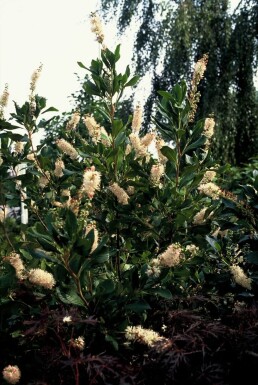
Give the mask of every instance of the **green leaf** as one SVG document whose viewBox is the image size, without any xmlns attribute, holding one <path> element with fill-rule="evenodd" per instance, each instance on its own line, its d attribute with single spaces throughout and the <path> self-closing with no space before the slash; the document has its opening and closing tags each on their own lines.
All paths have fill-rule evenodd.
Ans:
<svg viewBox="0 0 258 385">
<path fill-rule="evenodd" d="M 136 75 L 130 79 L 125 85 L 124 87 L 134 86 L 138 81 L 140 78 L 140 76 Z"/>
<path fill-rule="evenodd" d="M 172 147 L 164 146 L 160 149 L 161 153 L 165 156 L 171 161 L 175 163 L 177 160 L 177 154 L 176 150 L 171 148 Z"/>
<path fill-rule="evenodd" d="M 163 97 L 168 100 L 172 100 L 174 99 L 172 94 L 166 91 L 158 91 L 158 95 L 159 94 Z"/>
<path fill-rule="evenodd" d="M 185 148 L 184 153 L 185 153 L 190 150 L 193 150 L 200 147 L 205 144 L 206 140 L 205 136 L 202 135 L 199 139 L 194 142 L 190 144 Z"/>
<path fill-rule="evenodd" d="M 115 140 L 115 146 L 117 147 L 124 143 L 126 139 L 126 135 L 124 131 L 120 131 Z"/>
<path fill-rule="evenodd" d="M 115 62 L 117 62 L 120 58 L 120 44 L 118 45 L 117 46 L 114 53 L 115 58 Z"/>
<path fill-rule="evenodd" d="M 90 95 L 102 96 L 101 95 L 99 88 L 93 83 L 89 81 L 87 81 L 87 82 L 83 84 L 83 87 L 86 92 Z"/>
<path fill-rule="evenodd" d="M 207 241 L 211 246 L 214 250 L 215 252 L 219 252 L 221 251 L 221 247 L 217 240 L 207 235 L 205 236 L 207 237 L 205 237 Z"/>
<path fill-rule="evenodd" d="M 123 121 L 119 119 L 115 119 L 113 122 L 112 127 L 112 131 L 113 137 L 117 137 L 117 136 L 119 133 L 123 128 Z"/>
<path fill-rule="evenodd" d="M 59 298 L 63 303 L 72 305 L 85 307 L 85 304 L 78 294 L 77 294 L 75 290 L 72 290 L 68 293 L 61 293 L 60 289 L 58 288 L 57 287 L 56 292 Z"/>
<path fill-rule="evenodd" d="M 172 299 L 172 292 L 171 294 L 170 290 L 162 288 L 157 288 L 159 289 L 155 289 L 155 294 L 156 294 L 163 298 L 168 299 Z"/>
<path fill-rule="evenodd" d="M 88 70 L 88 68 L 81 62 L 77 62 L 78 65 L 82 68 Z"/>
<path fill-rule="evenodd" d="M 76 234 L 78 228 L 78 224 L 76 216 L 71 210 L 67 210 L 66 213 L 66 217 L 65 228 L 68 234 L 73 239 Z"/>
<path fill-rule="evenodd" d="M 59 111 L 57 108 L 53 107 L 49 107 L 48 109 L 42 112 L 42 114 L 44 114 L 48 112 L 54 112 Z"/>
<path fill-rule="evenodd" d="M 97 291 L 101 293 L 100 294 L 104 295 L 111 294 L 115 289 L 115 284 L 113 280 L 111 279 L 106 279 L 103 281 L 101 281 L 97 288 Z"/>
<path fill-rule="evenodd" d="M 91 254 L 91 259 L 92 263 L 102 264 L 108 261 L 111 254 L 110 253 L 109 248 L 103 248 L 102 250 L 98 252 L 97 249 Z"/>
</svg>

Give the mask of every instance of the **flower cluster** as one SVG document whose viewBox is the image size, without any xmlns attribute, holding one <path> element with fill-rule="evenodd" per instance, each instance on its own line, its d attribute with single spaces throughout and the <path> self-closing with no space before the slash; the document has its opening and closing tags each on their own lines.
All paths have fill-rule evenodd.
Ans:
<svg viewBox="0 0 258 385">
<path fill-rule="evenodd" d="M 204 128 L 204 134 L 207 138 L 208 139 L 212 139 L 210 138 L 214 135 L 215 121 L 213 118 L 207 118 L 205 119 Z"/>
<path fill-rule="evenodd" d="M 141 158 L 145 157 L 149 158 L 150 154 L 148 152 L 147 146 L 143 145 L 140 138 L 137 133 L 131 133 L 129 136 L 132 146 L 135 151 L 136 158 Z"/>
<path fill-rule="evenodd" d="M 91 248 L 90 254 L 94 252 L 94 251 L 97 247 L 98 246 L 98 242 L 99 238 L 98 231 L 95 224 L 93 223 L 91 223 L 86 226 L 86 236 L 92 229 L 94 233 L 94 241 Z"/>
<path fill-rule="evenodd" d="M 65 167 L 64 163 L 61 159 L 57 159 L 55 163 L 54 175 L 59 178 L 63 176 L 64 174 L 63 175 L 63 170 Z"/>
<path fill-rule="evenodd" d="M 187 245 L 185 249 L 187 253 L 188 251 L 191 255 L 193 257 L 197 255 L 199 251 L 199 247 L 195 246 L 197 245 L 192 244 L 188 245 Z"/>
<path fill-rule="evenodd" d="M 36 85 L 41 73 L 43 65 L 41 63 L 40 65 L 33 73 L 31 77 L 30 88 L 31 93 L 30 94 L 29 98 L 30 102 L 30 113 L 33 117 L 34 116 L 36 108 L 36 104 L 35 97 L 34 92 L 35 94 Z"/>
<path fill-rule="evenodd" d="M 162 164 L 155 164 L 157 165 L 153 165 L 151 169 L 150 179 L 151 183 L 155 186 L 159 186 L 160 180 L 161 178 L 164 174 L 164 165 Z"/>
<path fill-rule="evenodd" d="M 197 88 L 202 78 L 207 67 L 208 60 L 208 56 L 206 53 L 195 65 L 193 76 L 191 82 L 191 90 L 188 98 L 191 109 L 189 115 L 189 122 L 193 122 L 197 108 L 198 103 L 200 99 L 200 94 L 197 90 Z"/>
<path fill-rule="evenodd" d="M 142 145 L 144 145 L 146 147 L 150 146 L 150 145 L 153 141 L 155 139 L 156 135 L 155 133 L 150 132 L 145 135 L 145 136 L 140 139 Z"/>
<path fill-rule="evenodd" d="M 103 44 L 104 38 L 105 38 L 101 21 L 98 15 L 94 13 L 91 16 L 90 20 L 91 24 L 91 30 L 96 36 L 97 41 L 101 44 Z"/>
<path fill-rule="evenodd" d="M 58 147 L 62 152 L 66 154 L 72 159 L 76 159 L 78 157 L 78 153 L 76 149 L 69 143 L 66 140 L 62 139 L 58 139 L 56 142 L 56 143 Z"/>
<path fill-rule="evenodd" d="M 135 133 L 139 133 L 141 126 L 143 118 L 143 112 L 142 108 L 139 103 L 135 108 L 132 121 L 132 132 Z"/>
<path fill-rule="evenodd" d="M 42 62 L 39 67 L 34 71 L 31 77 L 30 90 L 33 94 L 34 93 L 36 88 L 36 84 L 39 78 L 43 67 Z"/>
<path fill-rule="evenodd" d="M 200 184 L 205 184 L 212 181 L 216 176 L 216 172 L 214 171 L 209 170 L 207 171 L 206 171 L 204 175 L 202 180 L 201 180 Z"/>
<path fill-rule="evenodd" d="M 207 219 L 208 219 L 212 216 L 213 212 L 212 212 L 208 215 L 206 215 L 207 209 L 206 207 L 202 209 L 194 216 L 193 220 L 193 224 L 196 225 L 201 225 L 205 223 Z"/>
<path fill-rule="evenodd" d="M 34 153 L 30 153 L 27 155 L 27 159 L 31 161 L 35 161 L 34 162 L 36 161 L 35 154 Z"/>
<path fill-rule="evenodd" d="M 230 268 L 230 270 L 236 283 L 249 290 L 251 290 L 251 284 L 252 280 L 246 276 L 243 270 L 240 266 L 236 265 L 232 265 Z"/>
<path fill-rule="evenodd" d="M 180 262 L 181 260 L 184 256 L 181 245 L 178 243 L 174 243 L 170 245 L 162 254 L 158 255 L 158 259 L 160 260 L 160 264 L 161 266 L 172 267 L 177 266 Z"/>
<path fill-rule="evenodd" d="M 163 139 L 160 138 L 156 140 L 156 147 L 158 155 L 159 161 L 159 163 L 164 164 L 166 164 L 167 160 L 168 160 L 167 157 L 164 156 L 161 152 L 162 147 L 166 146 L 165 145 L 165 143 Z"/>
<path fill-rule="evenodd" d="M 100 172 L 99 172 L 95 170 L 95 166 L 90 167 L 92 168 L 87 168 L 84 173 L 83 178 L 83 182 L 80 190 L 82 194 L 86 194 L 90 199 L 92 199 L 94 195 L 96 190 L 100 190 L 101 176 Z"/>
<path fill-rule="evenodd" d="M 71 340 L 70 341 L 71 346 L 74 347 L 74 348 L 82 351 L 85 347 L 85 342 L 84 337 L 80 336 L 79 337 Z"/>
<path fill-rule="evenodd" d="M 113 184 L 109 186 L 109 190 L 115 195 L 119 203 L 123 205 L 127 205 L 128 203 L 129 197 L 125 190 L 119 186 L 115 181 Z"/>
<path fill-rule="evenodd" d="M 8 365 L 8 366 L 4 368 L 2 373 L 3 375 L 4 380 L 10 384 L 14 384 L 18 383 L 21 377 L 21 372 L 17 365 Z"/>
<path fill-rule="evenodd" d="M 50 175 L 49 171 L 47 171 L 43 174 L 45 175 L 40 176 L 39 181 L 39 185 L 41 188 L 45 188 L 48 184 L 50 180 Z"/>
<path fill-rule="evenodd" d="M 3 259 L 8 262 L 12 265 L 15 270 L 17 278 L 20 279 L 24 279 L 25 277 L 25 267 L 22 260 L 21 259 L 20 255 L 14 252 L 8 256 Z"/>
<path fill-rule="evenodd" d="M 28 280 L 33 284 L 39 286 L 41 286 L 47 289 L 53 289 L 54 286 L 56 282 L 52 274 L 39 268 L 35 268 L 37 269 L 33 269 L 29 270 L 28 275 Z"/>
<path fill-rule="evenodd" d="M 128 326 L 125 330 L 125 338 L 129 341 L 136 341 L 140 343 L 145 344 L 151 347 L 156 343 L 164 339 L 165 338 L 161 336 L 156 332 L 150 329 L 146 329 L 141 327 L 142 326 Z"/>
<path fill-rule="evenodd" d="M 0 119 L 3 119 L 4 117 L 4 108 L 7 106 L 9 97 L 8 86 L 8 84 L 6 84 L 2 95 L 0 97 Z"/>
<path fill-rule="evenodd" d="M 80 120 L 80 114 L 79 112 L 75 112 L 72 116 L 70 120 L 69 121 L 66 126 L 66 130 L 70 131 L 71 130 L 75 130 Z"/>
<path fill-rule="evenodd" d="M 218 199 L 219 197 L 222 193 L 221 189 L 215 184 L 211 182 L 207 182 L 209 183 L 200 184 L 198 188 L 199 192 L 212 198 L 213 199 Z"/>
<path fill-rule="evenodd" d="M 22 152 L 24 148 L 24 143 L 19 141 L 18 140 L 15 144 L 14 148 L 15 152 L 19 154 L 22 153 Z"/>
<path fill-rule="evenodd" d="M 93 143 L 96 144 L 101 141 L 105 146 L 109 147 L 111 145 L 110 138 L 107 132 L 104 127 L 100 126 L 96 121 L 94 117 L 89 115 L 85 115 L 83 120 L 85 125 L 88 130 L 89 134 L 92 139 Z"/>
<path fill-rule="evenodd" d="M 146 271 L 147 276 L 149 277 L 158 278 L 161 272 L 160 266 L 160 262 L 159 258 L 153 258 L 151 261 L 150 265 L 148 265 L 148 267 Z"/>
</svg>

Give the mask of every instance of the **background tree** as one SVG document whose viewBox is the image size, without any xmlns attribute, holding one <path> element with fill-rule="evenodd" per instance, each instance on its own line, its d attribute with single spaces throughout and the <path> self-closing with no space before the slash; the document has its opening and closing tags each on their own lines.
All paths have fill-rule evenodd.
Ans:
<svg viewBox="0 0 258 385">
<path fill-rule="evenodd" d="M 149 71 L 152 81 L 152 89 L 145 106 L 146 122 L 150 122 L 150 116 L 156 105 L 157 91 L 161 89 L 170 89 L 183 77 L 190 82 L 192 62 L 197 60 L 205 53 L 209 53 L 209 61 L 205 79 L 200 90 L 201 96 L 197 117 L 212 114 L 216 117 L 217 127 L 212 150 L 218 161 L 240 164 L 246 161 L 257 152 L 257 102 L 255 98 L 254 75 L 257 64 L 257 23 L 258 17 L 257 4 L 255 0 L 241 1 L 232 15 L 229 11 L 229 0 L 176 0 L 172 1 L 138 0 L 133 2 L 114 0 L 101 0 L 103 14 L 109 17 L 115 12 L 118 17 L 118 25 L 120 34 L 138 18 L 140 23 L 134 48 L 134 60 L 137 72 L 142 75 Z M 149 127 L 149 123 L 144 126 L 146 131 Z"/>
</svg>

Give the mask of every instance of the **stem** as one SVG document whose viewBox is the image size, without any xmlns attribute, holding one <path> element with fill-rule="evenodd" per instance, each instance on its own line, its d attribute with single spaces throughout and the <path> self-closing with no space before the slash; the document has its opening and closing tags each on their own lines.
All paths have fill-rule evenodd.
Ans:
<svg viewBox="0 0 258 385">
<path fill-rule="evenodd" d="M 120 248 L 119 239 L 119 229 L 117 229 L 116 240 L 116 269 L 118 276 L 119 281 L 121 281 L 121 268 L 120 255 L 119 246 Z M 118 218 L 118 212 L 117 214 L 117 220 Z"/>
<path fill-rule="evenodd" d="M 65 269 L 68 271 L 72 278 L 75 283 L 78 294 L 84 303 L 86 307 L 89 307 L 89 303 L 88 302 L 85 298 L 82 292 L 82 290 L 79 277 L 75 274 L 71 268 L 70 268 L 68 260 L 69 258 L 70 252 L 69 252 L 61 259 L 63 260 Z"/>
</svg>

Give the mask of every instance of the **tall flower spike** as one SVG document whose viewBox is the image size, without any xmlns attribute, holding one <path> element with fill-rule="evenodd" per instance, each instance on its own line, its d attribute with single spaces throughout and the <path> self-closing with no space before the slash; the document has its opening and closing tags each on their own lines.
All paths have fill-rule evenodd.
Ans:
<svg viewBox="0 0 258 385">
<path fill-rule="evenodd" d="M 193 122 L 197 108 L 199 100 L 200 100 L 200 94 L 201 93 L 197 92 L 197 88 L 200 82 L 204 75 L 205 71 L 207 67 L 208 59 L 208 55 L 204 54 L 202 58 L 196 62 L 195 66 L 194 71 L 191 83 L 191 88 L 188 99 L 191 109 L 189 113 L 189 122 Z"/>
<path fill-rule="evenodd" d="M 90 253 L 91 255 L 97 247 L 98 246 L 98 242 L 99 238 L 98 231 L 95 224 L 93 223 L 91 223 L 86 226 L 86 236 L 92 229 L 94 233 L 94 241 L 92 245 L 92 247 Z"/>
<path fill-rule="evenodd" d="M 17 278 L 22 280 L 23 279 L 25 278 L 25 267 L 22 260 L 21 259 L 20 255 L 14 252 L 9 255 L 10 256 L 5 257 L 5 261 L 10 263 L 13 267 L 15 270 Z"/>
<path fill-rule="evenodd" d="M 115 181 L 113 184 L 109 186 L 109 190 L 115 195 L 119 203 L 123 205 L 127 205 L 128 203 L 129 197 L 128 195 L 123 188 L 121 188 Z"/>
<path fill-rule="evenodd" d="M 66 130 L 70 131 L 71 130 L 75 130 L 80 120 L 80 114 L 78 111 L 74 113 L 69 121 L 66 126 Z"/>
<path fill-rule="evenodd" d="M 91 30 L 96 36 L 97 41 L 101 44 L 103 44 L 105 36 L 104 35 L 103 29 L 101 21 L 99 17 L 96 13 L 92 13 L 90 18 L 91 26 Z"/>
<path fill-rule="evenodd" d="M 89 134 L 92 139 L 93 143 L 96 144 L 99 142 L 103 143 L 104 145 L 108 147 L 111 145 L 110 138 L 107 132 L 104 127 L 100 126 L 96 121 L 94 117 L 89 115 L 85 115 L 83 120 L 85 125 L 88 130 Z"/>
<path fill-rule="evenodd" d="M 83 182 L 80 191 L 83 195 L 84 192 L 90 199 L 92 199 L 94 195 L 96 190 L 100 190 L 101 176 L 100 172 L 96 171 L 94 166 L 90 167 L 92 168 L 87 168 L 84 173 L 83 178 Z"/>
<path fill-rule="evenodd" d="M 0 97 L 0 118 L 3 119 L 4 117 L 4 108 L 7 106 L 9 97 L 8 86 L 8 84 L 5 84 L 5 87 L 3 93 Z"/>
<path fill-rule="evenodd" d="M 41 286 L 47 289 L 53 289 L 53 288 L 55 285 L 55 280 L 52 274 L 39 268 L 35 268 L 37 269 L 33 269 L 29 270 L 28 276 L 28 280 L 33 284 L 39 286 Z"/>
<path fill-rule="evenodd" d="M 74 147 L 68 142 L 63 139 L 58 139 L 56 142 L 56 143 L 58 147 L 62 152 L 66 154 L 72 159 L 76 159 L 78 157 L 78 153 Z"/>
<path fill-rule="evenodd" d="M 251 278 L 248 278 L 245 274 L 241 267 L 237 265 L 232 265 L 230 268 L 230 270 L 236 283 L 249 290 L 251 290 L 251 282 L 252 282 Z"/>
<path fill-rule="evenodd" d="M 143 111 L 140 105 L 139 103 L 135 108 L 132 121 L 132 132 L 134 133 L 138 133 L 141 127 L 142 122 L 143 118 Z"/>
<path fill-rule="evenodd" d="M 34 71 L 31 77 L 30 90 L 31 92 L 29 97 L 30 103 L 30 113 L 33 117 L 34 116 L 36 108 L 35 93 L 36 85 L 41 73 L 43 65 L 42 66 L 42 62 L 39 67 Z"/>
<path fill-rule="evenodd" d="M 155 186 L 159 186 L 160 180 L 161 178 L 164 174 L 164 165 L 162 164 L 155 164 L 157 165 L 153 165 L 151 169 L 150 179 L 151 183 Z"/>
</svg>

